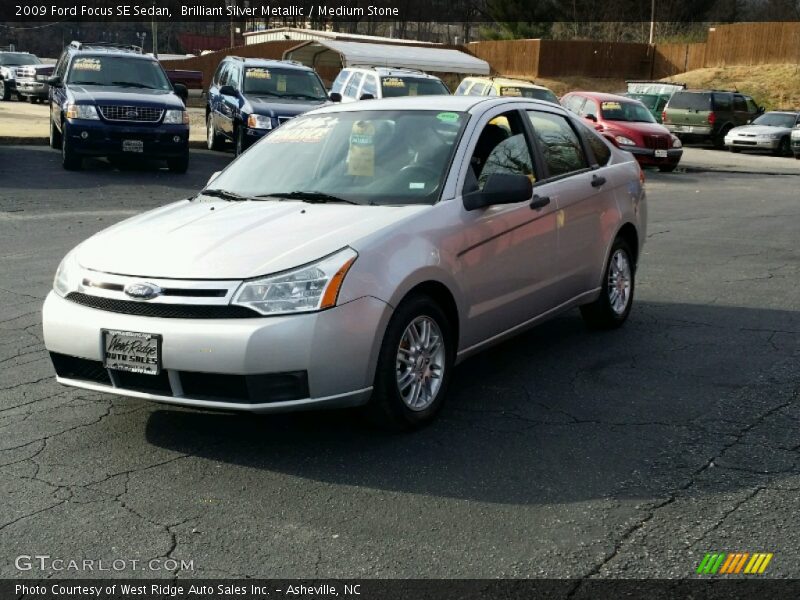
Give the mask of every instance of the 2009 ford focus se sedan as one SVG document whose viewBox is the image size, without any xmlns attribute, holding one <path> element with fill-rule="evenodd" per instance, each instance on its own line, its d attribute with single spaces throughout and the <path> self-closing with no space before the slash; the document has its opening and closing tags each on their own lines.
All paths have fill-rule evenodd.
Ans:
<svg viewBox="0 0 800 600">
<path fill-rule="evenodd" d="M 642 173 L 632 156 L 613 147 L 558 105 L 526 99 L 465 97 L 423 97 L 371 101 L 325 107 L 287 122 L 244 153 L 197 195 L 126 220 L 82 242 L 62 260 L 43 310 L 45 342 L 61 384 L 192 407 L 261 412 L 364 405 L 374 418 L 396 428 L 410 428 L 430 420 L 441 407 L 457 362 L 562 311 L 578 307 L 590 327 L 611 328 L 623 324 L 632 308 L 636 266 L 646 234 L 646 205 Z"/>
</svg>

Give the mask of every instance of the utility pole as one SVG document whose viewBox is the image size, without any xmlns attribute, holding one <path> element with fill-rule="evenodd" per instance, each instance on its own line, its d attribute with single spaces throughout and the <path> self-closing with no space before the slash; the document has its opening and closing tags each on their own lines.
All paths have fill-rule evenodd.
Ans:
<svg viewBox="0 0 800 600">
<path fill-rule="evenodd" d="M 651 46 L 654 42 L 654 38 L 655 18 L 655 0 L 651 0 L 651 17 L 650 24 L 649 43 Z"/>
<path fill-rule="evenodd" d="M 153 54 L 156 59 L 158 58 L 158 33 L 157 24 L 154 15 L 151 21 L 152 38 L 153 50 Z M 155 1 L 152 5 L 155 6 Z"/>
</svg>

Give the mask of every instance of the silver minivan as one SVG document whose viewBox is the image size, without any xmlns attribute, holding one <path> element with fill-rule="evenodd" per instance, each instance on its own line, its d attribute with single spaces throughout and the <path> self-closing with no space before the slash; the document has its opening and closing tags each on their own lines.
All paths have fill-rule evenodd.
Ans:
<svg viewBox="0 0 800 600">
<path fill-rule="evenodd" d="M 373 418 L 397 428 L 410 428 L 429 421 L 441 409 L 455 365 L 469 356 L 575 306 L 591 328 L 614 328 L 625 322 L 632 308 L 636 267 L 646 235 L 646 206 L 643 174 L 631 154 L 615 148 L 557 104 L 525 99 L 440 96 L 383 100 L 328 106 L 291 120 L 255 144 L 196 195 L 121 222 L 81 243 L 63 259 L 43 309 L 44 338 L 60 383 L 86 389 L 192 407 L 261 412 L 364 405 Z"/>
</svg>

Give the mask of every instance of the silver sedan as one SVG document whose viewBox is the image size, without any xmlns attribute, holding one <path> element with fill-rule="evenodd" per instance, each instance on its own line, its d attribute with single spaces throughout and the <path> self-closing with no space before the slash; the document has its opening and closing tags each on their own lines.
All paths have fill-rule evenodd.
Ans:
<svg viewBox="0 0 800 600">
<path fill-rule="evenodd" d="M 632 308 L 636 267 L 646 235 L 644 176 L 632 155 L 615 148 L 559 106 L 534 100 L 461 96 L 378 100 L 324 107 L 284 124 L 243 154 L 195 196 L 124 221 L 84 241 L 62 260 L 43 310 L 44 337 L 60 384 L 191 407 L 260 412 L 363 405 L 376 420 L 399 429 L 428 422 L 441 408 L 456 364 L 469 356 L 564 311 L 579 307 L 589 327 L 614 328 L 625 322 Z"/>
<path fill-rule="evenodd" d="M 800 122 L 800 112 L 782 111 L 774 111 L 765 113 L 753 120 L 751 124 L 733 128 L 726 134 L 724 142 L 731 152 L 737 153 L 743 150 L 767 150 L 776 155 L 782 156 L 791 154 L 791 141 L 792 131 Z"/>
</svg>

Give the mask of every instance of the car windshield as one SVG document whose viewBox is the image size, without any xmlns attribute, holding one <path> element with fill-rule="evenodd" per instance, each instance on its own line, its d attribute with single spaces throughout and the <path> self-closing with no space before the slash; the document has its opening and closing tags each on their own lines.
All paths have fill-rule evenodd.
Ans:
<svg viewBox="0 0 800 600">
<path fill-rule="evenodd" d="M 93 56 L 86 56 L 78 55 L 72 62 L 66 83 L 77 85 L 113 86 L 160 90 L 172 90 L 171 85 L 160 65 L 154 60 L 122 56 L 101 55 Z"/>
<path fill-rule="evenodd" d="M 612 121 L 641 122 L 653 123 L 656 122 L 654 118 L 647 108 L 638 102 L 606 101 L 601 101 L 601 112 L 603 120 Z"/>
<path fill-rule="evenodd" d="M 521 97 L 534 99 L 557 103 L 558 101 L 554 94 L 550 90 L 523 86 L 500 86 L 500 96 Z"/>
<path fill-rule="evenodd" d="M 383 97 L 415 96 L 428 95 L 449 95 L 449 91 L 441 81 L 437 79 L 431 79 L 409 76 L 388 76 L 381 78 L 381 82 Z"/>
<path fill-rule="evenodd" d="M 668 106 L 669 109 L 691 110 L 702 111 L 708 111 L 711 107 L 711 94 L 707 93 L 676 92 L 670 99 Z"/>
<path fill-rule="evenodd" d="M 24 53 L 0 53 L 0 65 L 5 66 L 18 66 L 36 64 L 41 64 L 41 60 L 35 55 Z"/>
<path fill-rule="evenodd" d="M 245 68 L 244 90 L 245 94 L 305 99 L 324 101 L 326 97 L 325 89 L 316 73 L 311 71 L 296 69 L 257 67 Z"/>
<path fill-rule="evenodd" d="M 776 113 L 766 113 L 753 120 L 752 125 L 758 125 L 785 128 L 793 128 L 797 122 L 798 116 L 794 114 Z"/>
<path fill-rule="evenodd" d="M 432 204 L 437 201 L 456 146 L 468 116 L 458 112 L 396 110 L 392 111 L 347 111 L 297 117 L 269 134 L 239 158 L 209 185 L 214 196 L 223 192 L 237 195 L 244 199 L 282 200 L 291 199 L 312 202 L 341 202 L 382 205 Z"/>
</svg>

